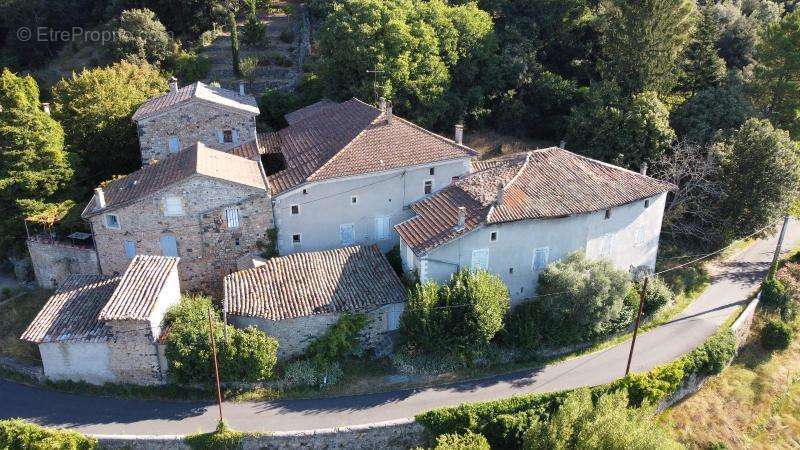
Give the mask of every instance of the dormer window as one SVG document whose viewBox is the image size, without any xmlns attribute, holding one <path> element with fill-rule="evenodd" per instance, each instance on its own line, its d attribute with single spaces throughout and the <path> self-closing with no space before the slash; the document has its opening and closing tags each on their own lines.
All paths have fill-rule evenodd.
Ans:
<svg viewBox="0 0 800 450">
<path fill-rule="evenodd" d="M 109 214 L 105 214 L 105 224 L 107 228 L 112 229 L 120 229 L 120 225 L 119 220 L 117 215 L 115 214 L 107 213 Z"/>
</svg>

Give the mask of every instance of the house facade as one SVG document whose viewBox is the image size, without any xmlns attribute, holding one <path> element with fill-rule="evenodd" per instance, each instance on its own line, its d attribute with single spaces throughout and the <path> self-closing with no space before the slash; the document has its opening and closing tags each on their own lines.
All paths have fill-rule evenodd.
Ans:
<svg viewBox="0 0 800 450">
<path fill-rule="evenodd" d="M 181 257 L 181 278 L 185 289 L 221 292 L 222 276 L 235 270 L 240 259 L 259 252 L 269 241 L 268 232 L 273 226 L 271 206 L 265 176 L 259 162 L 211 149 L 199 143 L 188 148 L 98 189 L 82 214 L 91 224 L 101 272 L 106 275 L 123 272 L 136 254 L 152 254 Z"/>
<path fill-rule="evenodd" d="M 149 100 L 140 106 L 131 118 L 137 124 L 142 164 L 146 165 L 161 160 L 197 142 L 218 150 L 226 151 L 256 138 L 256 117 L 259 111 L 255 98 L 245 93 L 242 83 L 239 93 L 199 82 L 180 88 L 176 79 L 170 81 L 170 92 Z"/>
<path fill-rule="evenodd" d="M 86 275 L 71 275 L 63 282 L 37 315 L 20 338 L 38 344 L 45 376 L 52 380 L 82 381 L 94 384 L 123 383 L 150 385 L 166 383 L 168 369 L 162 346 L 158 343 L 166 310 L 180 301 L 180 283 L 177 270 L 178 258 L 142 255 L 133 259 L 122 276 Z"/>
<path fill-rule="evenodd" d="M 583 251 L 591 258 L 608 258 L 616 267 L 624 269 L 652 270 L 655 266 L 666 195 L 674 186 L 637 173 L 577 155 L 559 148 L 550 148 L 474 164 L 473 172 L 442 192 L 411 205 L 416 217 L 396 226 L 401 240 L 401 254 L 405 269 L 417 272 L 421 281 L 446 282 L 453 273 L 463 268 L 473 270 L 482 269 L 498 275 L 507 285 L 514 303 L 534 296 L 540 273 L 548 264 L 576 251 Z"/>
</svg>

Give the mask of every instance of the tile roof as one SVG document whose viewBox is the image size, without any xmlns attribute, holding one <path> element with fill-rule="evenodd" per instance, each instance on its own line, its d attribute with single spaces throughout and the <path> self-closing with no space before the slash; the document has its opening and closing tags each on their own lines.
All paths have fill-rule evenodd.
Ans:
<svg viewBox="0 0 800 450">
<path fill-rule="evenodd" d="M 255 98 L 249 95 L 242 96 L 237 92 L 219 87 L 211 87 L 199 81 L 181 88 L 174 92 L 169 92 L 149 100 L 142 104 L 132 116 L 132 121 L 139 121 L 160 113 L 176 105 L 180 105 L 195 99 L 206 101 L 246 112 L 255 115 L 260 114 L 259 109 Z"/>
<path fill-rule="evenodd" d="M 295 111 L 285 114 L 284 117 L 286 121 L 289 125 L 292 125 L 324 111 L 338 104 L 328 99 L 324 99 L 317 102 L 299 109 Z"/>
<path fill-rule="evenodd" d="M 411 205 L 417 215 L 395 227 L 401 238 L 416 254 L 421 255 L 482 225 L 529 219 L 546 219 L 591 212 L 618 206 L 674 189 L 673 185 L 635 172 L 575 154 L 560 148 L 555 147 L 512 155 L 493 160 L 473 163 L 473 173 L 433 195 Z M 466 222 L 462 229 L 456 230 L 459 206 L 466 207 Z M 499 186 L 503 186 L 502 204 L 496 204 Z"/>
<path fill-rule="evenodd" d="M 371 173 L 436 162 L 471 157 L 476 154 L 473 150 L 422 128 L 394 115 L 391 125 L 387 124 L 384 112 L 357 99 L 352 99 L 326 108 L 323 113 L 314 114 L 279 131 L 259 138 L 260 142 L 268 149 L 279 149 L 286 162 L 286 169 L 268 177 L 272 194 L 279 194 L 306 182 Z M 253 154 L 240 147 L 234 154 Z"/>
<path fill-rule="evenodd" d="M 146 166 L 124 177 L 109 182 L 103 189 L 107 207 L 98 210 L 94 196 L 84 211 L 83 216 L 88 217 L 110 209 L 129 204 L 157 191 L 196 174 L 202 175 L 264 190 L 266 188 L 260 167 L 256 161 L 212 149 L 199 142 L 154 164 Z"/>
<path fill-rule="evenodd" d="M 327 313 L 368 311 L 383 305 L 405 301 L 405 289 L 386 259 L 376 247 L 354 246 L 334 250 L 299 253 L 267 260 L 264 265 L 227 275 L 224 280 L 224 302 L 229 314 L 276 320 Z"/>
<path fill-rule="evenodd" d="M 176 269 L 180 258 L 151 255 L 136 255 L 131 262 L 120 279 L 118 286 L 98 315 L 99 320 L 105 321 L 114 320 L 145 320 L 149 319 L 152 309 L 159 297 L 171 272 Z"/>
<path fill-rule="evenodd" d="M 104 322 L 98 319 L 98 314 L 111 296 L 120 281 L 120 277 L 109 277 L 98 275 L 70 275 L 54 293 L 21 336 L 22 340 L 38 343 L 72 341 L 95 342 L 102 342 L 108 340 L 111 335 L 110 327 Z"/>
</svg>

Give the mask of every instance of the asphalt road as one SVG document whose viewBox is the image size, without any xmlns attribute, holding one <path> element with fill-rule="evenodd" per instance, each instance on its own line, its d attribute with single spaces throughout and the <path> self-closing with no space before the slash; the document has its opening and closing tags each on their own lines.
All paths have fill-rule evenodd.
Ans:
<svg viewBox="0 0 800 450">
<path fill-rule="evenodd" d="M 629 341 L 608 349 L 534 370 L 445 386 L 367 395 L 326 399 L 231 403 L 224 404 L 226 420 L 232 428 L 242 431 L 275 431 L 304 430 L 370 423 L 406 418 L 433 408 L 501 398 L 532 392 L 552 391 L 606 383 L 623 376 L 629 348 Z M 82 432 L 97 434 L 164 435 L 186 434 L 213 430 L 218 414 L 215 404 L 127 400 L 66 394 L 0 380 L 0 418 L 20 417 L 51 427 L 70 427 Z M 757 242 L 722 265 L 713 278 L 711 286 L 677 318 L 639 337 L 632 370 L 643 371 L 672 360 L 699 345 L 721 325 L 736 306 L 745 303 L 758 286 L 770 263 L 777 235 Z M 791 248 L 800 244 L 800 225 L 792 220 L 783 248 Z"/>
</svg>

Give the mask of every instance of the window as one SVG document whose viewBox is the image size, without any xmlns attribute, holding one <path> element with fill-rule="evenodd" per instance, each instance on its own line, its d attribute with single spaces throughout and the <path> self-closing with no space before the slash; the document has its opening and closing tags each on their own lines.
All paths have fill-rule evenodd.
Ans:
<svg viewBox="0 0 800 450">
<path fill-rule="evenodd" d="M 644 202 L 644 208 L 648 208 L 650 204 L 649 198 L 648 200 L 647 198 Z"/>
<path fill-rule="evenodd" d="M 399 329 L 400 323 L 400 319 L 402 315 L 403 311 L 403 306 L 392 306 L 387 312 L 387 331 L 393 331 Z"/>
<path fill-rule="evenodd" d="M 308 194 L 307 189 L 303 189 L 302 192 L 303 195 L 307 195 Z"/>
<path fill-rule="evenodd" d="M 340 241 L 341 245 L 350 245 L 354 244 L 355 240 L 355 231 L 354 224 L 344 224 L 340 225 Z"/>
<path fill-rule="evenodd" d="M 477 249 L 472 252 L 471 268 L 473 271 L 478 270 L 488 270 L 489 249 Z"/>
<path fill-rule="evenodd" d="M 645 230 L 646 228 L 644 224 L 638 226 L 635 232 L 634 241 L 634 245 L 636 246 L 640 246 L 644 244 L 645 240 Z"/>
<path fill-rule="evenodd" d="M 168 256 L 175 257 L 179 256 L 178 253 L 177 242 L 175 236 L 165 235 L 160 238 L 160 245 L 161 251 L 163 256 Z"/>
<path fill-rule="evenodd" d="M 547 266 L 549 258 L 549 247 L 542 247 L 534 250 L 533 267 L 534 271 L 544 270 Z"/>
<path fill-rule="evenodd" d="M 134 241 L 126 240 L 124 242 L 124 249 L 126 256 L 128 259 L 132 259 L 135 257 L 136 253 L 136 246 Z"/>
<path fill-rule="evenodd" d="M 298 215 L 299 213 L 299 205 L 292 205 L 291 208 L 291 214 L 294 215 Z"/>
<path fill-rule="evenodd" d="M 429 170 L 429 175 L 431 175 L 431 176 L 435 175 L 435 168 L 433 167 L 432 166 Z"/>
<path fill-rule="evenodd" d="M 604 219 L 606 219 L 606 220 L 611 218 L 611 211 L 612 210 L 609 209 L 605 210 Z"/>
<path fill-rule="evenodd" d="M 352 205 L 356 205 L 358 202 L 358 197 L 356 196 L 351 196 L 350 203 Z"/>
<path fill-rule="evenodd" d="M 235 237 L 234 242 L 235 246 L 238 247 L 241 245 L 240 242 L 240 237 Z"/>
<path fill-rule="evenodd" d="M 174 196 L 167 196 L 165 199 L 165 215 L 169 217 L 183 216 L 182 202 L 180 197 Z"/>
<path fill-rule="evenodd" d="M 169 139 L 168 144 L 168 148 L 170 153 L 178 153 L 180 149 L 180 142 L 178 137 L 176 136 L 171 136 Z"/>
<path fill-rule="evenodd" d="M 496 231 L 492 231 L 490 235 L 490 241 L 495 242 L 493 241 L 497 241 L 497 233 Z"/>
<path fill-rule="evenodd" d="M 239 213 L 238 208 L 233 207 L 225 209 L 225 214 L 228 228 L 239 228 Z"/>
<path fill-rule="evenodd" d="M 385 240 L 389 238 L 389 223 L 390 221 L 388 216 L 377 216 L 375 219 L 375 235 L 377 240 Z"/>
<path fill-rule="evenodd" d="M 607 258 L 611 256 L 612 249 L 613 245 L 613 235 L 608 234 L 601 237 L 601 242 L 599 254 L 600 257 Z"/>
<path fill-rule="evenodd" d="M 301 243 L 301 235 L 299 234 L 293 234 L 292 237 L 292 245 L 296 247 L 298 247 Z"/>
<path fill-rule="evenodd" d="M 233 130 L 228 129 L 222 131 L 222 142 L 220 143 L 233 143 Z"/>
<path fill-rule="evenodd" d="M 426 180 L 424 183 L 424 194 L 427 195 L 432 193 L 433 183 L 433 181 L 431 180 Z"/>
<path fill-rule="evenodd" d="M 509 268 L 509 274 L 512 274 L 513 276 L 514 270 L 513 266 L 512 268 Z"/>
<path fill-rule="evenodd" d="M 452 177 L 451 178 L 451 184 L 455 184 L 459 179 L 459 177 L 458 176 L 454 176 Z"/>
<path fill-rule="evenodd" d="M 105 223 L 107 228 L 112 229 L 120 229 L 120 225 L 118 217 L 116 214 L 106 214 L 105 217 Z"/>
</svg>

